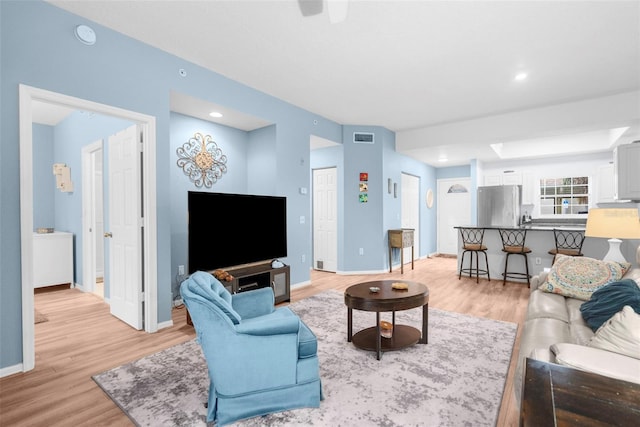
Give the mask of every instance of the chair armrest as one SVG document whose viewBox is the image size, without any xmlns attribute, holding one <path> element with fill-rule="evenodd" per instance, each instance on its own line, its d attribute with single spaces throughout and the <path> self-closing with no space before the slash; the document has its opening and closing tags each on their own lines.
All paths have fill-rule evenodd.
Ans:
<svg viewBox="0 0 640 427">
<path fill-rule="evenodd" d="M 300 321 L 298 317 L 290 316 L 271 319 L 267 321 L 243 322 L 236 326 L 236 332 L 247 335 L 261 336 L 265 336 L 285 334 L 297 334 L 300 326 Z"/>
<path fill-rule="evenodd" d="M 270 287 L 266 287 L 246 292 L 242 292 L 232 295 L 232 308 L 238 313 L 242 319 L 248 319 L 272 313 L 275 310 L 274 305 L 275 299 L 273 291 Z"/>
</svg>

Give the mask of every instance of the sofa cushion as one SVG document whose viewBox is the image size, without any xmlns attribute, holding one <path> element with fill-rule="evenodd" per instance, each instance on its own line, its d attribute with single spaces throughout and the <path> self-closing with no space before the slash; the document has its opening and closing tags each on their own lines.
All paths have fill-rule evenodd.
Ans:
<svg viewBox="0 0 640 427">
<path fill-rule="evenodd" d="M 595 331 L 616 313 L 618 313 L 625 306 L 630 306 L 638 313 L 640 313 L 640 289 L 635 281 L 630 279 L 622 279 L 624 280 L 614 282 L 595 291 L 589 301 L 586 301 L 580 308 L 582 316 L 588 325 Z"/>
<path fill-rule="evenodd" d="M 620 354 L 596 348 L 567 343 L 558 343 L 551 346 L 551 352 L 555 355 L 555 359 L 558 364 L 585 371 L 591 372 L 605 376 L 635 383 L 640 383 L 640 360 Z"/>
<path fill-rule="evenodd" d="M 588 345 L 590 346 L 640 359 L 640 315 L 635 312 L 633 308 L 629 306 L 625 306 L 622 310 L 613 316 L 598 329 Z"/>
<path fill-rule="evenodd" d="M 542 291 L 559 294 L 564 296 L 586 300 L 590 298 L 593 292 L 609 283 L 620 280 L 630 267 L 630 263 L 623 263 L 612 261 L 602 261 L 587 257 L 574 257 L 566 256 L 559 254 L 548 275 L 546 281 L 538 288 Z"/>
<path fill-rule="evenodd" d="M 564 322 L 569 322 L 569 316 L 567 312 L 565 297 L 557 294 L 552 294 L 539 291 L 535 291 L 531 293 L 527 309 L 527 319 L 546 318 L 552 318 Z"/>
<path fill-rule="evenodd" d="M 298 357 L 301 359 L 316 356 L 317 352 L 317 339 L 313 332 L 309 328 L 301 319 L 300 324 L 300 329 L 298 335 Z"/>
</svg>

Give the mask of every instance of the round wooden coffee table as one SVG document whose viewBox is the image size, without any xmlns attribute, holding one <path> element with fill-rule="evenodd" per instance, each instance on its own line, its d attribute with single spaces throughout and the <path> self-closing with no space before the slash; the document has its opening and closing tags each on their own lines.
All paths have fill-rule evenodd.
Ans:
<svg viewBox="0 0 640 427">
<path fill-rule="evenodd" d="M 427 334 L 429 290 L 425 285 L 416 282 L 391 280 L 365 282 L 350 286 L 345 292 L 345 303 L 348 309 L 347 341 L 362 349 L 376 352 L 377 359 L 380 360 L 382 352 L 402 349 L 417 343 L 427 344 L 428 339 Z M 421 306 L 423 310 L 422 333 L 412 326 L 395 324 L 395 311 L 411 309 Z M 352 332 L 352 309 L 376 312 L 376 326 L 368 328 L 358 332 L 353 336 Z M 382 338 L 380 328 L 380 312 L 392 312 L 392 318 L 393 332 L 391 338 Z M 406 283 L 409 289 L 403 290 L 392 289 L 392 283 Z M 372 292 L 370 288 L 379 288 L 378 292 Z"/>
</svg>

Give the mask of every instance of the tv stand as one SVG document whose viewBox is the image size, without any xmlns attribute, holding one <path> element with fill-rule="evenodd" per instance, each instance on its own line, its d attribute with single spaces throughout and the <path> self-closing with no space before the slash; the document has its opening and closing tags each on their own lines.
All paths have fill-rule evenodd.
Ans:
<svg viewBox="0 0 640 427">
<path fill-rule="evenodd" d="M 231 293 L 237 293 L 267 287 L 272 287 L 275 297 L 275 304 L 290 301 L 290 266 L 285 266 L 277 268 L 272 268 L 270 262 L 261 264 L 231 268 L 225 270 L 235 278 L 229 282 L 222 282 Z"/>
</svg>

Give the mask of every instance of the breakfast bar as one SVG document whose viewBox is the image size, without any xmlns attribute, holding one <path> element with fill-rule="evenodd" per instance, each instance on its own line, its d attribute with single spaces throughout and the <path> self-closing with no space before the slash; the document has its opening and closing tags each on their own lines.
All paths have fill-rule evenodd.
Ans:
<svg viewBox="0 0 640 427">
<path fill-rule="evenodd" d="M 545 269 L 551 267 L 553 256 L 548 251 L 555 248 L 554 229 L 584 231 L 586 224 L 574 223 L 559 224 L 543 223 L 528 223 L 517 227 L 504 227 L 490 226 L 482 227 L 461 225 L 454 228 L 479 228 L 485 230 L 483 243 L 487 248 L 488 267 L 492 280 L 502 280 L 502 274 L 504 270 L 505 255 L 503 251 L 502 241 L 498 229 L 521 229 L 527 231 L 525 244 L 532 252 L 528 254 L 529 266 L 529 274 L 534 277 Z M 607 239 L 594 238 L 586 237 L 582 249 L 584 256 L 600 259 L 607 253 L 608 247 Z M 509 264 L 524 271 L 523 258 L 510 260 Z M 458 232 L 458 251 L 457 255 L 459 268 L 462 251 L 462 240 Z M 480 257 L 480 268 L 484 268 L 484 258 Z"/>
</svg>

